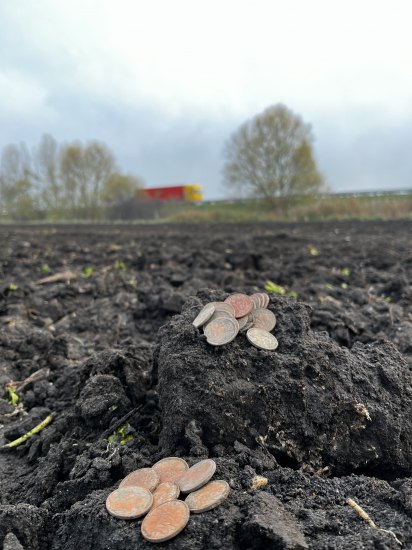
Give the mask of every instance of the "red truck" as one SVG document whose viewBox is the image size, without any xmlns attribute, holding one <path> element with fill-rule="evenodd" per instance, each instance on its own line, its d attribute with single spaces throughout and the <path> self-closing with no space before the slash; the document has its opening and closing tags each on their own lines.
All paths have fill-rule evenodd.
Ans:
<svg viewBox="0 0 412 550">
<path fill-rule="evenodd" d="M 141 199 L 160 201 L 184 201 L 195 202 L 203 200 L 202 186 L 198 184 L 187 184 L 185 185 L 180 185 L 164 187 L 148 188 L 139 189 L 136 193 L 136 198 Z"/>
</svg>

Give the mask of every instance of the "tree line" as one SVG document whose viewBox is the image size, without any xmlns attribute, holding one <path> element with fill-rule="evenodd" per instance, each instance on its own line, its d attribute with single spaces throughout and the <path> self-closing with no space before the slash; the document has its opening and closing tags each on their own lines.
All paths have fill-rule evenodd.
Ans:
<svg viewBox="0 0 412 550">
<path fill-rule="evenodd" d="M 143 184 L 141 178 L 119 172 L 113 152 L 103 143 L 95 141 L 60 144 L 51 135 L 44 135 L 37 147 L 30 151 L 25 144 L 7 146 L 3 149 L 0 162 L 0 212 L 17 220 L 23 220 L 44 217 L 50 220 L 65 219 L 103 219 L 111 209 L 120 213 L 118 206 L 127 202 Z M 326 188 L 324 179 L 317 166 L 313 149 L 313 137 L 311 126 L 282 103 L 272 106 L 244 123 L 231 135 L 225 144 L 223 174 L 224 185 L 238 196 L 253 197 L 273 203 L 280 199 L 291 201 L 295 196 L 314 195 Z"/>
<path fill-rule="evenodd" d="M 131 197 L 143 184 L 140 178 L 119 172 L 113 152 L 105 144 L 97 141 L 90 141 L 84 144 L 80 142 L 62 144 L 50 135 L 44 135 L 37 146 L 31 150 L 23 143 L 7 145 L 2 152 L 0 162 L 0 208 L 4 214 L 16 220 L 34 219 L 43 217 L 50 220 L 69 219 L 103 219 L 108 208 Z"/>
</svg>

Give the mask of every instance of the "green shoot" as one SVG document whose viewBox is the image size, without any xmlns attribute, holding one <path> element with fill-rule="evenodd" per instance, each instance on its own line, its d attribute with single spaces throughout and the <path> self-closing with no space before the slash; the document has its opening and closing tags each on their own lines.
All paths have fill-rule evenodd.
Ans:
<svg viewBox="0 0 412 550">
<path fill-rule="evenodd" d="M 13 407 L 16 407 L 20 399 L 18 395 L 15 390 L 15 388 L 12 384 L 7 387 L 8 397 Z"/>
<path fill-rule="evenodd" d="M 341 271 L 342 276 L 347 277 L 349 277 L 351 271 L 350 270 L 348 267 L 344 267 Z"/>
<path fill-rule="evenodd" d="M 113 434 L 108 437 L 108 442 L 111 443 L 123 445 L 130 441 L 132 441 L 136 438 L 132 434 L 134 431 L 130 424 L 125 424 L 117 429 Z"/>
<path fill-rule="evenodd" d="M 41 268 L 41 272 L 46 275 L 49 273 L 50 273 L 50 269 L 47 263 L 46 263 L 44 264 L 43 264 Z"/>
<path fill-rule="evenodd" d="M 8 288 L 9 290 L 14 291 L 18 289 L 19 288 L 17 284 L 13 283 L 9 283 Z"/>
<path fill-rule="evenodd" d="M 298 293 L 295 291 L 292 290 L 287 292 L 287 296 L 292 297 L 298 297 Z"/>
<path fill-rule="evenodd" d="M 311 255 L 313 256 L 317 256 L 319 255 L 319 251 L 315 246 L 311 245 L 309 245 L 309 250 Z"/>
<path fill-rule="evenodd" d="M 114 265 L 115 269 L 121 270 L 125 270 L 127 269 L 125 263 L 121 261 L 116 261 Z"/>
<path fill-rule="evenodd" d="M 342 285 L 340 285 L 342 289 L 346 289 L 348 288 L 348 284 L 344 282 L 342 283 L 340 284 Z"/>
<path fill-rule="evenodd" d="M 17 446 L 23 443 L 28 439 L 34 435 L 38 433 L 48 425 L 50 424 L 50 423 L 53 419 L 53 414 L 51 414 L 44 420 L 27 433 L 15 440 L 3 446 L 6 448 L 9 448 Z"/>
<path fill-rule="evenodd" d="M 85 269 L 84 267 L 83 274 L 86 279 L 87 278 L 91 277 L 93 274 L 93 267 L 86 267 Z"/>
<path fill-rule="evenodd" d="M 267 292 L 276 294 L 283 295 L 286 293 L 286 289 L 283 287 L 276 284 L 271 281 L 267 281 L 264 286 L 264 287 Z"/>
</svg>

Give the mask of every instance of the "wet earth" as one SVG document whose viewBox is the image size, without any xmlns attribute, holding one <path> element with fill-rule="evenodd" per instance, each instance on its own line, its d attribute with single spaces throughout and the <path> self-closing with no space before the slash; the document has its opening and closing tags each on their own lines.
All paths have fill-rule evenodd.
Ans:
<svg viewBox="0 0 412 550">
<path fill-rule="evenodd" d="M 120 521 L 108 515 L 104 499 L 129 472 L 168 456 L 181 456 L 191 464 L 208 457 L 217 461 L 216 479 L 225 479 L 232 489 L 227 501 L 213 510 L 192 516 L 186 529 L 174 539 L 158 546 L 179 549 L 392 549 L 412 546 L 412 222 L 324 223 L 320 224 L 199 226 L 51 227 L 0 227 L 0 446 L 0 548 L 47 550 L 148 548 L 154 545 L 141 539 L 140 520 Z M 268 280 L 276 284 L 284 294 L 272 293 L 269 308 L 278 317 L 274 332 L 280 347 L 272 352 L 255 349 L 242 334 L 225 347 L 211 347 L 192 322 L 204 303 L 225 298 L 230 292 L 262 292 Z M 52 415 L 50 424 L 17 447 L 4 447 Z M 71 270 L 77 275 L 73 280 L 38 284 L 39 278 Z M 364 521 L 346 499 L 352 499 L 369 515 L 376 528 Z"/>
</svg>

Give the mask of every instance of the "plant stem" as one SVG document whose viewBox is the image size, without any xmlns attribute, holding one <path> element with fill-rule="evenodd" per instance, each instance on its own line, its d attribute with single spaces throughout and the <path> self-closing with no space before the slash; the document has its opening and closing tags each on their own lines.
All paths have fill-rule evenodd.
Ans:
<svg viewBox="0 0 412 550">
<path fill-rule="evenodd" d="M 28 439 L 39 432 L 48 425 L 50 424 L 53 419 L 53 415 L 52 414 L 47 417 L 41 423 L 36 426 L 31 430 L 19 438 L 5 445 L 4 444 L 4 448 L 8 448 L 15 447 L 23 443 Z"/>
</svg>

